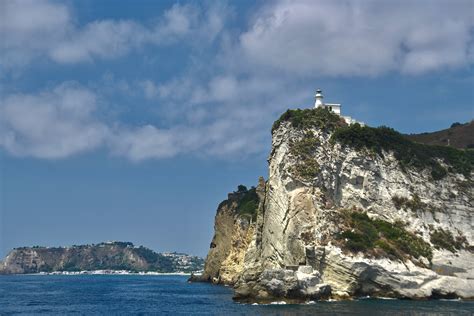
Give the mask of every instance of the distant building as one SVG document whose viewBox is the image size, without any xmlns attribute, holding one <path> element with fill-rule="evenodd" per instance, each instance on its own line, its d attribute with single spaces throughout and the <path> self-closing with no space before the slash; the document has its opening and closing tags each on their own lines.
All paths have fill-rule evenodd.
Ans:
<svg viewBox="0 0 474 316">
<path fill-rule="evenodd" d="M 366 125 L 362 122 L 360 122 L 354 119 L 349 116 L 345 116 L 341 115 L 341 104 L 337 103 L 325 103 L 323 99 L 324 99 L 322 92 L 319 88 L 316 92 L 315 96 L 315 100 L 314 107 L 317 108 L 326 108 L 343 118 L 347 124 L 352 125 L 350 124 L 358 123 L 363 126 Z"/>
</svg>

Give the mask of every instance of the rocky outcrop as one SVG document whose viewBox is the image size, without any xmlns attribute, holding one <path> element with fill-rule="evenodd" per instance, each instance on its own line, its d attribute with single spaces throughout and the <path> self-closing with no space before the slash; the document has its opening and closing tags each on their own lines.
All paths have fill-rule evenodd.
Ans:
<svg viewBox="0 0 474 316">
<path fill-rule="evenodd" d="M 239 186 L 238 191 L 228 194 L 228 199 L 221 202 L 218 207 L 215 219 L 215 232 L 206 261 L 203 274 L 200 276 L 192 276 L 191 281 L 207 281 L 218 284 L 233 284 L 237 281 L 237 277 L 242 273 L 244 258 L 249 243 L 253 237 L 255 226 L 256 214 L 260 199 L 264 193 L 264 181 L 262 178 L 258 187 L 248 190 L 243 186 Z"/>
<path fill-rule="evenodd" d="M 391 129 L 354 126 L 348 127 L 334 114 L 317 110 L 286 112 L 273 128 L 272 149 L 269 159 L 269 176 L 260 205 L 251 242 L 246 250 L 242 272 L 227 278 L 235 281 L 235 297 L 240 300 L 263 301 L 277 298 L 306 300 L 329 297 L 346 298 L 365 295 L 403 298 L 457 297 L 474 299 L 473 232 L 474 221 L 472 169 L 473 153 L 449 148 L 441 148 L 412 143 Z"/>
<path fill-rule="evenodd" d="M 0 274 L 20 274 L 46 272 L 66 271 L 125 270 L 136 272 L 146 271 L 167 272 L 189 272 L 201 270 L 203 265 L 203 258 L 176 253 L 170 253 L 160 254 L 141 246 L 136 248 L 132 243 L 126 242 L 107 242 L 94 245 L 86 245 L 67 247 L 23 247 L 12 250 L 7 256 L 3 262 L 0 262 Z"/>
</svg>

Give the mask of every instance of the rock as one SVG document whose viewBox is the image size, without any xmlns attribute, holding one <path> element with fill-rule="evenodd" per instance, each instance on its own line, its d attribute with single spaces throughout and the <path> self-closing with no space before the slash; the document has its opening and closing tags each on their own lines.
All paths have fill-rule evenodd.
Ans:
<svg viewBox="0 0 474 316">
<path fill-rule="evenodd" d="M 234 284 L 243 268 L 244 258 L 246 251 L 254 233 L 255 224 L 250 216 L 240 214 L 239 206 L 241 201 L 250 195 L 254 194 L 253 198 L 257 199 L 265 191 L 264 187 L 265 183 L 262 177 L 260 181 L 259 187 L 246 191 L 229 193 L 227 200 L 223 200 L 218 207 L 215 219 L 215 233 L 208 254 L 204 268 L 202 279 L 218 284 Z"/>
<path fill-rule="evenodd" d="M 306 266 L 299 266 L 298 268 L 298 272 L 305 273 L 305 274 L 309 274 L 313 273 L 313 268 L 310 266 L 304 265 Z"/>
<path fill-rule="evenodd" d="M 237 298 L 244 297 L 255 299 L 277 297 L 306 299 L 310 297 L 320 298 L 329 295 L 335 298 L 348 298 L 364 295 L 403 298 L 426 298 L 449 297 L 474 298 L 474 256 L 473 250 L 474 226 L 474 200 L 473 173 L 458 173 L 442 159 L 437 160 L 446 173 L 443 177 L 434 179 L 429 168 L 419 169 L 401 162 L 394 152 L 382 149 L 378 152 L 365 148 L 356 148 L 332 141 L 334 126 L 302 126 L 281 118 L 272 133 L 272 148 L 269 159 L 269 180 L 260 186 L 257 218 L 252 229 L 252 236 L 245 235 L 245 247 L 241 248 L 243 261 L 239 261 L 239 269 L 232 278 Z M 368 237 L 374 239 L 369 248 L 341 237 L 359 233 L 366 226 L 381 228 Z M 385 229 L 389 229 L 403 235 L 404 245 L 398 245 Z M 435 234 L 442 239 L 451 236 L 451 242 L 436 242 Z M 358 219 L 365 222 L 361 227 L 356 226 Z M 366 237 L 371 231 L 361 235 Z"/>
</svg>

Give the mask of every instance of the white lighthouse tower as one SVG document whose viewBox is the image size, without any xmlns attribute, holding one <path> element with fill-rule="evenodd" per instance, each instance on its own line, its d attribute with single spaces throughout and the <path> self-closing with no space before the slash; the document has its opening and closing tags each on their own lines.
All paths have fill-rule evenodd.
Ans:
<svg viewBox="0 0 474 316">
<path fill-rule="evenodd" d="M 315 97 L 315 102 L 314 106 L 315 108 L 324 107 L 323 97 L 322 92 L 319 88 L 316 92 Z"/>
</svg>

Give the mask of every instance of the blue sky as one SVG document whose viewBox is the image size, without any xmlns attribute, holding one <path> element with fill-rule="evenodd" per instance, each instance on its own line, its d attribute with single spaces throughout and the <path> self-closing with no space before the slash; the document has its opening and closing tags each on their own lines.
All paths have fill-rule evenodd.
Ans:
<svg viewBox="0 0 474 316">
<path fill-rule="evenodd" d="M 0 66 L 0 256 L 13 247 L 28 245 L 66 245 L 115 240 L 131 241 L 161 251 L 173 250 L 205 255 L 212 237 L 215 211 L 219 202 L 239 184 L 255 185 L 259 175 L 266 176 L 271 124 L 286 108 L 311 107 L 316 88 L 322 88 L 328 102 L 342 102 L 342 112 L 374 126 L 387 125 L 406 133 L 432 131 L 449 127 L 454 121 L 465 122 L 473 118 L 474 5 L 472 1 L 219 1 L 3 1 L 0 5 L 0 35 L 2 39 Z"/>
</svg>

